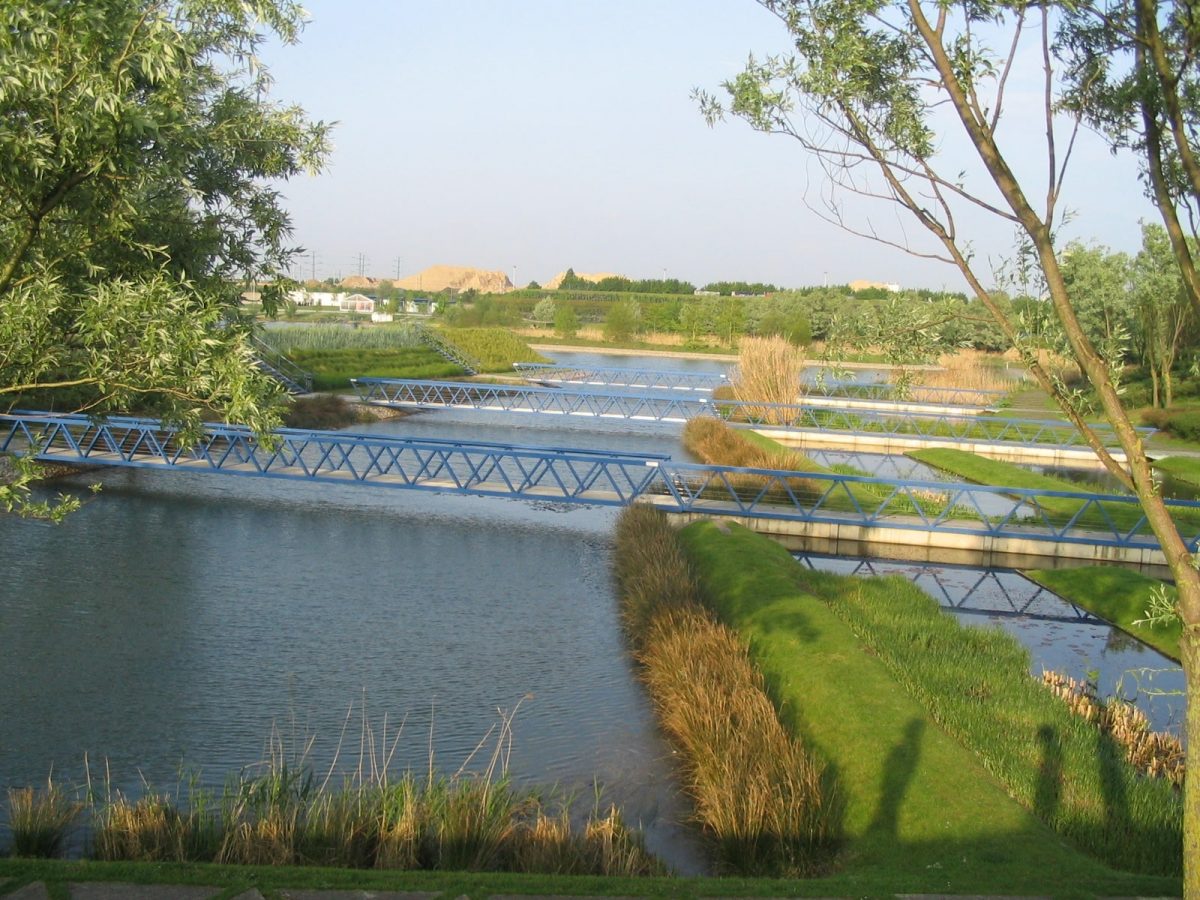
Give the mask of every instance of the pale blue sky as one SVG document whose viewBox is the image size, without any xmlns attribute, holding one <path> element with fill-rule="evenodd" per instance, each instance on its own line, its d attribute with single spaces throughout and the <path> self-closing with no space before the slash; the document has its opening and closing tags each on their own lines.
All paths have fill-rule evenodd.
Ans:
<svg viewBox="0 0 1200 900">
<path fill-rule="evenodd" d="M 633 277 L 680 277 L 699 284 L 716 279 L 760 280 L 791 286 L 865 278 L 933 288 L 963 288 L 956 271 L 844 233 L 820 221 L 802 201 L 821 184 L 819 170 L 790 139 L 756 134 L 737 120 L 709 129 L 688 96 L 693 87 L 713 89 L 740 69 L 747 56 L 786 49 L 786 35 L 776 19 L 749 0 L 307 0 L 312 19 L 298 47 L 269 47 L 262 56 L 275 78 L 274 97 L 302 104 L 312 117 L 339 121 L 328 172 L 283 186 L 298 242 L 315 251 L 317 276 L 356 273 L 358 254 L 366 254 L 368 274 L 393 278 L 439 263 L 503 270 L 523 285 L 565 269 L 618 272 Z M 1113 159 L 1097 139 L 1081 139 L 1065 202 L 1077 212 L 1068 233 L 1120 249 L 1136 250 L 1139 218 L 1151 216 L 1129 160 Z M 1009 229 L 967 222 L 978 259 L 1000 257 L 1011 245 Z M 882 206 L 870 214 L 877 228 L 897 234 L 897 214 Z"/>
</svg>

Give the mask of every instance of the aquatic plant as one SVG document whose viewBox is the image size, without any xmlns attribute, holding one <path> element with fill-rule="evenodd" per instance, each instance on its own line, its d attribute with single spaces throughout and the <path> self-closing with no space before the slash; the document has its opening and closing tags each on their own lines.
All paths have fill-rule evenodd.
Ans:
<svg viewBox="0 0 1200 900">
<path fill-rule="evenodd" d="M 61 854 L 66 844 L 66 840 L 82 809 L 82 804 L 49 777 L 44 789 L 12 788 L 8 789 L 9 822 L 13 840 L 12 851 L 14 855 L 23 857 L 54 858 Z"/>
<path fill-rule="evenodd" d="M 694 803 L 695 817 L 712 847 L 718 871 L 746 875 L 811 875 L 826 864 L 835 840 L 836 805 L 825 780 L 823 763 L 781 724 L 759 674 L 750 663 L 744 643 L 703 608 L 696 583 L 674 530 L 662 513 L 637 504 L 622 514 L 617 527 L 616 567 L 623 621 L 661 724 L 679 750 L 681 774 Z"/>
</svg>

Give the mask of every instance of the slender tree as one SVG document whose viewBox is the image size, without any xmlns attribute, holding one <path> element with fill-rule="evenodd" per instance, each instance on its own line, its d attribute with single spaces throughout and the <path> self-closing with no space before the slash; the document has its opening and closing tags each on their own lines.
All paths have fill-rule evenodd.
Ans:
<svg viewBox="0 0 1200 900">
<path fill-rule="evenodd" d="M 1034 378 L 1056 401 L 1112 475 L 1138 497 L 1175 578 L 1184 633 L 1181 647 L 1188 688 L 1187 732 L 1189 747 L 1200 747 L 1200 576 L 1190 550 L 1157 492 L 1142 441 L 1122 403 L 1112 357 L 1101 353 L 1089 338 L 1072 303 L 1056 245 L 1065 175 L 1085 112 L 1083 104 L 1063 104 L 1061 72 L 1055 54 L 1055 32 L 1065 19 L 1051 4 L 853 0 L 759 0 L 785 25 L 794 48 L 786 55 L 750 60 L 743 72 L 725 84 L 726 100 L 698 91 L 699 104 L 711 122 L 729 111 L 760 131 L 793 137 L 821 166 L 825 177 L 815 209 L 842 228 L 954 265 L 1024 359 Z M 1021 235 L 1073 357 L 1092 386 L 1126 460 L 1127 470 L 1087 423 L 1072 393 L 1040 362 L 1020 324 L 985 286 L 971 253 L 968 233 L 959 227 L 967 210 L 1010 224 Z M 1161 64 L 1155 57 L 1158 8 L 1149 0 L 1131 0 L 1138 65 L 1165 84 L 1179 86 L 1179 71 L 1191 72 L 1195 58 L 1181 50 Z M 918 245 L 849 219 L 846 195 L 880 200 L 902 207 L 932 241 Z M 1183 854 L 1186 896 L 1200 898 L 1200 776 L 1186 778 Z M 1194 118 L 1183 104 L 1173 110 L 1166 89 L 1149 102 L 1171 136 L 1181 169 L 1186 173 Z M 1040 110 L 1034 126 L 1001 129 L 1008 122 L 1007 91 L 1015 74 L 1022 79 L 1022 96 L 1040 97 Z M 1030 146 L 1030 127 L 1040 130 L 1044 156 L 1041 176 L 1019 175 L 1009 160 Z M 1178 32 L 1189 37 L 1196 29 L 1180 19 Z M 1104 23 L 1104 11 L 1090 10 L 1090 23 Z M 1175 201 L 1170 192 L 1159 197 L 1160 208 Z M 948 145 L 957 142 L 962 157 L 952 157 Z"/>
</svg>

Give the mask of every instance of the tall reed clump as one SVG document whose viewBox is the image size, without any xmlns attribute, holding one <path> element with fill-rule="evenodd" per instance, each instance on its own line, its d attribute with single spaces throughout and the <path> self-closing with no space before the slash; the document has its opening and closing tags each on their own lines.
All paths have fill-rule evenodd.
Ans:
<svg viewBox="0 0 1200 900">
<path fill-rule="evenodd" d="M 18 857 L 52 858 L 59 856 L 65 848 L 67 839 L 83 808 L 82 804 L 49 778 L 44 789 L 24 788 L 12 788 L 8 789 L 9 819 L 12 836 L 12 853 Z"/>
<path fill-rule="evenodd" d="M 733 398 L 744 403 L 792 405 L 797 404 L 801 388 L 802 356 L 797 348 L 781 336 L 765 337 L 745 337 L 739 343 L 739 361 L 731 380 Z M 782 424 L 788 419 L 788 414 L 765 406 L 751 406 L 750 413 L 771 424 Z"/>
<path fill-rule="evenodd" d="M 695 816 L 713 848 L 715 866 L 721 873 L 760 876 L 801 876 L 814 874 L 827 864 L 837 835 L 833 833 L 834 810 L 821 762 L 784 728 L 749 657 L 744 642 L 706 609 L 676 533 L 662 514 L 642 504 L 624 511 L 617 525 L 616 568 L 623 622 L 662 725 L 681 751 L 682 775 L 695 804 Z"/>
<path fill-rule="evenodd" d="M 306 762 L 310 741 L 299 754 L 285 754 L 277 735 L 272 736 L 269 756 L 261 771 L 231 779 L 219 796 L 191 785 L 173 796 L 151 792 L 134 801 L 114 790 L 89 791 L 93 829 L 91 853 L 96 859 L 148 862 L 209 862 L 256 865 L 314 865 L 358 868 L 549 872 L 638 875 L 664 874 L 664 866 L 645 850 L 640 833 L 625 827 L 615 810 L 593 816 L 573 829 L 569 820 L 569 803 L 561 802 L 561 827 L 546 827 L 550 819 L 540 795 L 515 789 L 507 773 L 508 749 L 511 745 L 511 717 L 502 717 L 500 725 L 487 735 L 460 769 L 452 775 L 438 775 L 432 767 L 422 776 L 409 771 L 392 778 L 387 770 L 397 740 L 379 742 L 365 725 L 359 768 L 333 785 L 333 765 L 322 781 Z M 466 768 L 490 739 L 494 747 L 481 772 L 470 772 Z"/>
<path fill-rule="evenodd" d="M 915 377 L 920 381 L 909 388 L 909 399 L 925 402 L 948 402 L 954 399 L 953 390 L 1010 391 L 1017 387 L 1017 382 L 1000 363 L 1003 358 L 982 351 L 970 349 L 959 349 L 955 353 L 942 355 L 938 361 L 940 368 L 922 372 Z"/>
</svg>

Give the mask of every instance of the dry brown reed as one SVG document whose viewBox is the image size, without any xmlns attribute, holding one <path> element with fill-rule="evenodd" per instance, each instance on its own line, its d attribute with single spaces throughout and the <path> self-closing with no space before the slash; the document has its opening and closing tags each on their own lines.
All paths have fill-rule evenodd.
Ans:
<svg viewBox="0 0 1200 900">
<path fill-rule="evenodd" d="M 151 794 L 133 802 L 120 795 L 114 797 L 104 808 L 96 820 L 93 838 L 93 855 L 100 860 L 159 861 L 184 861 L 189 858 L 186 853 L 188 823 L 167 797 Z"/>
<path fill-rule="evenodd" d="M 734 399 L 749 404 L 795 404 L 799 401 L 803 356 L 797 348 L 781 336 L 765 337 L 744 337 L 739 344 L 738 365 L 730 380 Z M 751 405 L 748 412 L 771 424 L 782 424 L 789 415 L 768 405 L 758 406 Z"/>
<path fill-rule="evenodd" d="M 685 424 L 682 436 L 683 447 L 702 462 L 713 465 L 780 470 L 796 470 L 798 462 L 797 454 L 790 450 L 771 451 L 755 445 L 741 433 L 720 420 L 711 418 L 693 418 Z M 785 479 L 787 487 L 797 497 L 818 496 L 829 486 L 816 480 L 797 477 Z M 726 476 L 728 483 L 742 495 L 755 495 L 765 487 L 765 476 L 745 475 Z"/>
<path fill-rule="evenodd" d="M 1068 385 L 1075 384 L 1081 381 L 1083 377 L 1080 369 L 1075 361 L 1046 349 L 1036 350 L 1036 359 L 1042 368 Z M 1023 363 L 1021 353 L 1015 349 L 1009 349 L 1002 354 L 1002 358 L 1008 362 L 1017 363 Z"/>
<path fill-rule="evenodd" d="M 619 519 L 617 553 L 621 600 L 626 624 L 661 724 L 680 750 L 682 775 L 695 804 L 695 816 L 714 847 L 717 869 L 723 873 L 800 876 L 815 873 L 826 860 L 833 841 L 831 799 L 824 780 L 822 763 L 782 726 L 741 638 L 716 620 L 700 602 L 699 591 L 675 532 L 662 514 L 646 506 L 634 506 Z M 628 601 L 625 587 L 677 583 L 659 605 L 646 595 Z M 667 548 L 666 552 L 643 552 L 640 547 Z M 638 573 L 639 566 L 656 571 Z"/>
<path fill-rule="evenodd" d="M 917 383 L 907 388 L 908 400 L 936 403 L 952 401 L 955 390 L 1011 391 L 1017 385 L 1001 364 L 1003 359 L 994 354 L 972 349 L 961 349 L 952 354 L 943 354 L 939 359 L 940 368 L 923 371 L 913 377 Z M 893 378 L 897 377 L 897 373 L 893 371 Z"/>
<path fill-rule="evenodd" d="M 1043 671 L 1042 680 L 1054 694 L 1063 700 L 1074 714 L 1096 725 L 1101 732 L 1109 735 L 1124 748 L 1128 761 L 1139 770 L 1149 775 L 1167 779 L 1177 788 L 1182 790 L 1186 767 L 1186 753 L 1180 740 L 1173 735 L 1151 731 L 1148 718 L 1136 706 L 1114 698 L 1105 702 L 1097 697 L 1094 685 L 1053 671 Z"/>
</svg>

